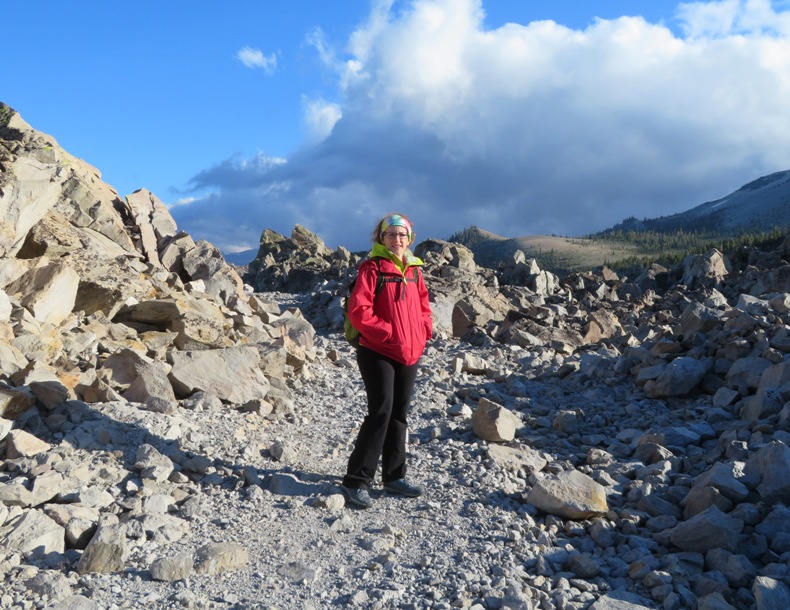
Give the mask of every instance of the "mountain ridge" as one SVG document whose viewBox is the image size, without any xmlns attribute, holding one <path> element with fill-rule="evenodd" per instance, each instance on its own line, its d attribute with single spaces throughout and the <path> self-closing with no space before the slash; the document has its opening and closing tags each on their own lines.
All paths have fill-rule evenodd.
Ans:
<svg viewBox="0 0 790 610">
<path fill-rule="evenodd" d="M 494 267 L 520 250 L 535 258 L 548 269 L 561 272 L 578 271 L 585 267 L 590 268 L 651 253 L 642 251 L 638 245 L 631 244 L 619 237 L 614 241 L 609 238 L 618 233 L 645 232 L 671 233 L 680 231 L 692 233 L 706 232 L 712 237 L 734 237 L 745 232 L 761 232 L 790 226 L 790 169 L 763 176 L 751 181 L 724 197 L 698 205 L 688 210 L 673 215 L 641 219 L 631 216 L 609 228 L 587 236 L 575 237 L 564 237 L 553 235 L 527 235 L 511 238 L 501 236 L 481 227 L 473 225 L 446 238 L 468 247 L 479 261 L 489 267 Z M 257 250 L 251 250 L 225 254 L 226 261 L 238 266 L 245 266 L 255 258 Z"/>
<path fill-rule="evenodd" d="M 713 231 L 728 235 L 735 235 L 741 232 L 766 230 L 790 225 L 790 169 L 760 177 L 744 185 L 735 191 L 719 199 L 703 203 L 684 212 L 667 216 L 638 220 L 634 217 L 630 217 L 608 229 L 597 233 L 603 235 L 619 229 L 632 230 L 652 230 L 662 232 L 691 229 L 695 231 Z"/>
<path fill-rule="evenodd" d="M 714 247 L 716 243 L 746 234 L 766 234 L 777 229 L 786 231 L 790 224 L 790 169 L 757 178 L 722 198 L 701 204 L 678 214 L 641 220 L 631 216 L 610 228 L 588 236 L 575 238 L 552 236 L 530 235 L 513 238 L 506 238 L 473 226 L 450 236 L 449 241 L 457 241 L 472 250 L 477 260 L 491 267 L 495 267 L 510 257 L 518 250 L 535 259 L 544 267 L 558 273 L 565 273 L 593 268 L 603 265 L 616 265 L 670 256 L 681 257 L 697 248 Z M 677 234 L 683 239 L 670 239 Z M 689 236 L 700 236 L 695 240 Z"/>
</svg>

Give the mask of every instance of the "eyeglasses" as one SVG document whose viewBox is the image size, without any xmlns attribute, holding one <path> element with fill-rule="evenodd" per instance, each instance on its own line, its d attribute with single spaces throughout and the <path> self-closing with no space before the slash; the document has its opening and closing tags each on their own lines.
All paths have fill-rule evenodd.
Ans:
<svg viewBox="0 0 790 610">
<path fill-rule="evenodd" d="M 408 233 L 396 232 L 386 232 L 385 231 L 384 236 L 391 239 L 406 239 L 410 238 Z"/>
</svg>

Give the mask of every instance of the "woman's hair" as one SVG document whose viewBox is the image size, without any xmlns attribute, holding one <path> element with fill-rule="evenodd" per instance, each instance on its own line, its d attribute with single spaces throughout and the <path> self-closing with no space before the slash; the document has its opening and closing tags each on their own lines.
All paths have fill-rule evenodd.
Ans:
<svg viewBox="0 0 790 610">
<path fill-rule="evenodd" d="M 386 221 L 394 216 L 398 216 L 407 222 L 409 226 L 409 245 L 414 241 L 414 231 L 412 222 L 407 215 L 396 212 L 392 212 L 378 220 L 371 234 L 371 241 L 374 243 L 378 243 L 383 244 L 383 234 L 389 224 L 388 222 L 385 226 L 385 221 Z"/>
</svg>

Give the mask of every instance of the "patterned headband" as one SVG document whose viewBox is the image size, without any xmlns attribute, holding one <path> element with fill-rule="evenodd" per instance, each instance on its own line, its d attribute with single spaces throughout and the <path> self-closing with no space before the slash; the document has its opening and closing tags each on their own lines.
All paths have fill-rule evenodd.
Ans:
<svg viewBox="0 0 790 610">
<path fill-rule="evenodd" d="M 412 235 L 412 230 L 410 224 L 402 215 L 395 214 L 385 218 L 381 224 L 381 230 L 382 236 L 387 228 L 395 226 L 403 227 L 407 230 L 410 239 Z"/>
</svg>

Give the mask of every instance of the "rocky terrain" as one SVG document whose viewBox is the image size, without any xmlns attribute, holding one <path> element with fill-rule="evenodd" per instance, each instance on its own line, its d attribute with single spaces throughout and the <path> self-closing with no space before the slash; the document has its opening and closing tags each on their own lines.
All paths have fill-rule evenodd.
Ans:
<svg viewBox="0 0 790 610">
<path fill-rule="evenodd" d="M 790 596 L 790 238 L 774 250 L 691 256 L 677 269 L 652 268 L 631 279 L 605 269 L 559 278 L 518 253 L 500 270 L 479 267 L 466 247 L 436 240 L 418 244 L 431 294 L 437 333 L 424 355 L 410 422 L 410 477 L 427 489 L 423 497 L 405 500 L 373 490 L 373 509 L 347 508 L 338 486 L 365 403 L 352 349 L 342 340 L 342 296 L 359 257 L 341 248 L 332 251 L 303 226 L 287 237 L 264 229 L 257 258 L 245 269 L 231 268 L 213 246 L 179 231 L 161 201 L 144 189 L 122 198 L 87 164 L 63 151 L 52 137 L 34 130 L 6 105 L 0 107 L 0 607 L 12 609 L 218 608 L 225 609 L 351 608 L 564 610 L 787 609 Z"/>
</svg>

